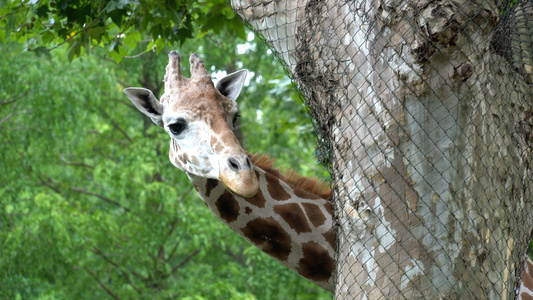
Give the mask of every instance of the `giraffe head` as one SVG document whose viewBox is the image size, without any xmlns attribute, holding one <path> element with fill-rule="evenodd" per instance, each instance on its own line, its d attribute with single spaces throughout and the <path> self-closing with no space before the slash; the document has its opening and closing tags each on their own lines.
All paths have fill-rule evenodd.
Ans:
<svg viewBox="0 0 533 300">
<path fill-rule="evenodd" d="M 171 140 L 169 156 L 172 163 L 181 170 L 193 175 L 220 180 L 226 188 L 235 194 L 244 197 L 253 197 L 259 189 L 258 181 L 249 158 L 239 143 L 232 130 L 238 114 L 238 108 L 235 101 L 240 92 L 247 74 L 246 70 L 238 71 L 223 78 L 215 85 L 208 74 L 201 59 L 195 54 L 190 55 L 191 78 L 187 78 L 182 75 L 180 65 L 181 58 L 176 51 L 171 51 L 164 79 L 165 83 L 165 92 L 159 102 L 150 90 L 142 88 L 126 88 L 124 92 L 137 108 L 143 113 L 152 119 L 154 123 L 164 128 L 170 136 Z"/>
</svg>

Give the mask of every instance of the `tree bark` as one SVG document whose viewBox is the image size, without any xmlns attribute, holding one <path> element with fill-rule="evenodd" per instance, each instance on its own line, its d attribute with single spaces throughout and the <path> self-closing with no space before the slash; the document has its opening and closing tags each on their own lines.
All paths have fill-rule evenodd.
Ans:
<svg viewBox="0 0 533 300">
<path fill-rule="evenodd" d="M 495 49 L 494 39 L 501 22 L 501 13 L 505 6 L 499 1 L 412 1 L 390 0 L 359 1 L 313 0 L 232 0 L 233 9 L 260 33 L 284 62 L 304 93 L 323 140 L 330 141 L 326 153 L 331 156 L 335 211 L 338 222 L 338 257 L 336 294 L 340 299 L 419 298 L 512 299 L 533 226 L 530 164 L 533 121 L 531 73 L 517 71 L 517 66 Z"/>
</svg>

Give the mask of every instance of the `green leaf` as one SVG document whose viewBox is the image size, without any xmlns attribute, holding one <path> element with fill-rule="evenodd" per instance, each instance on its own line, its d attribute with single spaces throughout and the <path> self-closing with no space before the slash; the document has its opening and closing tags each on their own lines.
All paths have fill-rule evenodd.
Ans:
<svg viewBox="0 0 533 300">
<path fill-rule="evenodd" d="M 114 51 L 118 44 L 118 38 L 117 40 L 116 38 L 112 40 L 109 46 L 109 47 L 108 51 L 110 52 Z"/>
<path fill-rule="evenodd" d="M 129 32 L 124 39 L 124 46 L 127 46 L 130 50 L 134 50 L 136 48 L 137 44 L 137 42 L 141 40 L 141 34 L 137 31 L 131 31 L 133 32 Z"/>
<path fill-rule="evenodd" d="M 51 43 L 56 37 L 56 34 L 55 36 L 54 32 L 46 30 L 47 31 L 42 32 L 41 37 L 42 42 L 46 45 Z"/>
<path fill-rule="evenodd" d="M 127 13 L 128 12 L 124 9 L 116 9 L 107 14 L 115 24 L 120 27 L 122 22 L 123 16 L 125 16 Z"/>
<path fill-rule="evenodd" d="M 89 28 L 87 31 L 87 35 L 93 39 L 99 41 L 101 40 L 101 36 L 106 32 L 106 29 L 102 26 L 97 26 L 95 27 Z"/>
<path fill-rule="evenodd" d="M 118 64 L 122 61 L 124 56 L 126 55 L 124 47 L 120 47 L 118 46 L 113 49 L 109 49 L 111 50 L 106 54 L 110 57 Z"/>
<path fill-rule="evenodd" d="M 65 13 L 67 17 L 67 22 L 70 23 L 77 23 L 81 25 L 86 23 L 87 17 L 91 15 L 91 5 L 87 4 L 80 7 L 75 8 L 71 6 L 68 6 L 65 11 Z"/>
<path fill-rule="evenodd" d="M 56 3 L 56 7 L 59 9 L 64 10 L 68 7 L 69 1 L 70 0 L 61 0 L 57 2 Z"/>
<path fill-rule="evenodd" d="M 111 2 L 110 0 L 104 9 L 104 10 L 109 13 L 110 12 L 118 9 L 119 10 L 123 9 L 126 5 L 130 4 L 130 1 L 121 0 L 117 1 L 113 0 Z"/>
<path fill-rule="evenodd" d="M 243 27 L 242 23 L 237 24 L 239 25 L 233 27 L 236 34 L 240 39 L 246 41 L 246 32 L 244 26 Z"/>
<path fill-rule="evenodd" d="M 156 41 L 150 41 L 147 46 L 145 50 L 147 52 L 152 51 L 155 45 Z"/>
<path fill-rule="evenodd" d="M 159 54 L 162 49 L 163 49 L 166 44 L 165 40 L 161 38 L 158 38 L 155 42 L 156 50 L 156 54 Z"/>
<path fill-rule="evenodd" d="M 70 32 L 65 28 L 59 28 L 57 31 L 57 35 L 65 39 L 66 39 Z"/>
<path fill-rule="evenodd" d="M 41 5 L 35 12 L 38 17 L 47 17 L 49 11 L 48 6 L 46 3 L 45 5 Z"/>
<path fill-rule="evenodd" d="M 117 64 L 121 62 L 123 58 L 120 54 L 115 51 L 110 51 L 109 53 L 108 51 L 108 56 L 114 60 Z"/>
<path fill-rule="evenodd" d="M 41 46 L 34 49 L 33 50 L 37 56 L 43 56 L 43 55 L 50 59 L 51 59 L 51 57 L 50 50 L 43 46 Z"/>
<path fill-rule="evenodd" d="M 75 58 L 80 56 L 81 50 L 81 45 L 78 41 L 74 40 L 72 43 L 71 47 L 69 49 L 68 53 L 68 57 L 69 61 L 71 61 Z"/>
</svg>

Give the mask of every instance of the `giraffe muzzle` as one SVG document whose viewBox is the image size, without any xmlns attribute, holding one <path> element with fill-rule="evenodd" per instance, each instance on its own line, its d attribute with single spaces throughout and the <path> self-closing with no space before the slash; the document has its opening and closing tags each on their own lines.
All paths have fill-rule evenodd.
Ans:
<svg viewBox="0 0 533 300">
<path fill-rule="evenodd" d="M 228 165 L 230 169 L 236 172 L 238 172 L 242 170 L 250 170 L 252 169 L 252 165 L 249 158 L 246 156 L 244 160 L 244 163 L 241 162 L 237 159 L 233 157 L 229 157 L 228 160 Z"/>
<path fill-rule="evenodd" d="M 251 163 L 248 157 L 244 155 L 244 159 L 240 160 L 233 156 L 228 157 L 226 167 L 221 168 L 219 176 L 225 187 L 232 193 L 245 198 L 249 198 L 255 196 L 259 189 L 258 179 Z"/>
</svg>

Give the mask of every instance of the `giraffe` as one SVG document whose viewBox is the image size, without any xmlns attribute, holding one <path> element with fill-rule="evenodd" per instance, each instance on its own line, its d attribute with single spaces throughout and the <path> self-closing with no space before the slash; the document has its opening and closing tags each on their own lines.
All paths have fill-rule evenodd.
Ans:
<svg viewBox="0 0 533 300">
<path fill-rule="evenodd" d="M 190 55 L 191 77 L 187 78 L 182 75 L 180 65 L 181 58 L 176 51 L 171 51 L 164 79 L 165 91 L 159 102 L 150 90 L 142 88 L 126 88 L 124 92 L 136 107 L 156 124 L 164 128 L 171 137 L 169 158 L 173 165 L 186 172 L 195 189 L 212 212 L 224 223 L 253 245 L 304 277 L 327 290 L 333 291 L 333 279 L 335 247 L 335 235 L 332 218 L 332 206 L 328 200 L 330 191 L 326 185 L 291 174 L 284 176 L 273 168 L 273 162 L 267 156 L 249 155 L 244 151 L 232 131 L 238 114 L 236 99 L 240 92 L 247 74 L 246 70 L 238 71 L 223 78 L 214 85 L 198 55 Z"/>
<path fill-rule="evenodd" d="M 266 156 L 250 155 L 242 149 L 233 132 L 238 113 L 236 101 L 247 75 L 247 70 L 241 70 L 226 76 L 214 84 L 197 54 L 190 55 L 191 77 L 187 78 L 182 75 L 180 64 L 181 59 L 176 51 L 171 51 L 164 79 L 165 92 L 159 101 L 150 90 L 143 88 L 127 88 L 123 91 L 139 111 L 151 118 L 154 123 L 163 128 L 171 136 L 169 158 L 173 165 L 186 173 L 200 197 L 217 218 L 253 245 L 305 278 L 329 291 L 335 291 L 333 280 L 336 234 L 335 234 L 330 199 L 330 189 L 322 182 L 291 173 L 284 175 L 273 167 L 273 161 Z M 527 259 L 521 278 L 519 299 L 533 300 L 533 261 Z"/>
</svg>

